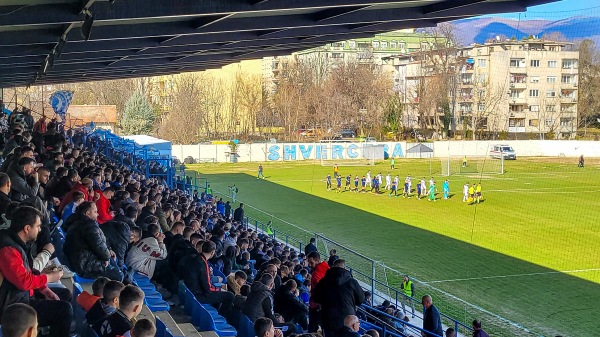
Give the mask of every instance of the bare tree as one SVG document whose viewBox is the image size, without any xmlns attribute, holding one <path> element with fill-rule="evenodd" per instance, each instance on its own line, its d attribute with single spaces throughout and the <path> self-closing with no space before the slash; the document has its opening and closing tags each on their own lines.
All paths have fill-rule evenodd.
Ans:
<svg viewBox="0 0 600 337">
<path fill-rule="evenodd" d="M 193 144 L 198 142 L 200 137 L 200 130 L 202 126 L 203 114 L 201 107 L 198 103 L 201 100 L 203 77 L 197 73 L 189 73 L 175 76 L 175 83 L 172 100 L 172 108 L 169 114 L 163 120 L 158 130 L 158 135 L 175 143 L 180 144 Z"/>
</svg>

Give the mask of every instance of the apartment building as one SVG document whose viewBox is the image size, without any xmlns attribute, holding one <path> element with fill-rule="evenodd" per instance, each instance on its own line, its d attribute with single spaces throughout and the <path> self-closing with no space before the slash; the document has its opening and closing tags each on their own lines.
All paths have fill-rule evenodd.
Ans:
<svg viewBox="0 0 600 337">
<path fill-rule="evenodd" d="M 571 138 L 575 136 L 577 123 L 578 71 L 578 52 L 573 48 L 573 44 L 533 38 L 524 40 L 497 40 L 481 45 L 473 45 L 458 49 L 445 75 L 450 74 L 448 98 L 453 117 L 453 122 L 457 131 L 504 132 L 533 135 L 536 139 L 552 134 L 557 138 Z M 432 111 L 424 114 L 419 95 L 424 96 L 422 83 L 441 74 L 431 69 L 432 57 L 421 53 L 411 53 L 383 59 L 386 65 L 394 68 L 395 89 L 404 100 L 406 109 L 405 126 L 415 128 L 422 126 L 423 115 L 435 118 L 442 118 L 440 111 Z"/>
<path fill-rule="evenodd" d="M 383 59 L 402 53 L 410 53 L 419 50 L 424 50 L 433 48 L 435 39 L 439 40 L 444 38 L 435 37 L 426 34 L 422 32 L 418 32 L 414 29 L 406 29 L 373 35 L 373 37 L 347 40 L 332 43 L 319 47 L 297 52 L 292 55 L 275 57 L 267 57 L 263 58 L 263 85 L 266 90 L 271 93 L 275 92 L 278 82 L 278 78 L 282 71 L 290 62 L 294 62 L 298 59 L 320 58 L 322 62 L 327 62 L 332 66 L 339 62 L 350 61 L 356 60 L 360 62 L 371 63 L 378 65 L 384 65 Z"/>
</svg>

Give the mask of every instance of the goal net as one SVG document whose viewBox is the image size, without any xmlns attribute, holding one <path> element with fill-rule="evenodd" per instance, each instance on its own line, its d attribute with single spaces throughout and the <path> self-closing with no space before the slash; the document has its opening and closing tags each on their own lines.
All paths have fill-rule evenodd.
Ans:
<svg viewBox="0 0 600 337">
<path fill-rule="evenodd" d="M 504 158 L 496 159 L 489 156 L 470 157 L 468 156 L 454 156 L 443 158 L 441 158 L 441 171 L 443 176 L 446 176 L 462 174 L 504 174 Z"/>
<path fill-rule="evenodd" d="M 328 142 L 323 142 L 318 145 L 317 157 L 321 162 L 321 166 L 332 166 L 336 165 L 343 166 L 364 166 L 373 165 L 378 161 L 384 160 L 384 145 L 380 145 L 375 143 L 350 143 Z"/>
</svg>

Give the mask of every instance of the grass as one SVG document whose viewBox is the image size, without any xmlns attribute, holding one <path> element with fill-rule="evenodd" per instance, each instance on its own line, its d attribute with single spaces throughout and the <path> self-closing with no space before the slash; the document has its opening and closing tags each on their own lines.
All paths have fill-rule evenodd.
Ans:
<svg viewBox="0 0 600 337">
<path fill-rule="evenodd" d="M 600 214 L 600 161 L 586 160 L 586 168 L 578 169 L 574 159 L 562 158 L 553 159 L 531 158 L 506 163 L 506 175 L 450 176 L 451 191 L 456 194 L 448 200 L 438 199 L 435 203 L 417 199 L 389 198 L 387 194 L 337 193 L 325 189 L 325 177 L 333 169 L 308 162 L 263 163 L 267 180 L 256 180 L 256 163 L 198 165 L 196 169 L 209 180 L 214 190 L 226 193 L 228 185 L 235 183 L 239 188 L 238 199 L 258 209 L 268 212 L 270 217 L 248 207 L 245 212 L 261 219 L 273 219 L 275 228 L 303 239 L 307 237 L 305 233 L 276 219 L 283 219 L 308 231 L 320 233 L 403 273 L 407 273 L 424 283 L 417 288 L 417 293 L 431 292 L 433 286 L 522 326 L 539 335 L 589 336 L 600 335 L 600 327 L 594 314 L 600 298 L 600 233 L 597 224 Z M 397 160 L 393 175 L 429 178 L 430 160 Z M 445 311 L 465 321 L 475 318 L 494 319 L 457 301 L 437 299 L 434 291 L 434 300 Z M 481 182 L 485 201 L 477 206 L 462 203 L 461 186 L 467 182 Z M 341 167 L 340 174 L 363 175 L 368 169 L 386 174 L 389 169 L 387 162 L 373 167 Z M 514 331 L 496 322 L 487 326 L 498 336 L 514 335 Z M 397 283 L 396 275 L 388 276 L 388 282 Z M 439 186 L 445 177 L 435 176 Z M 440 166 L 439 161 L 434 161 L 434 167 Z"/>
</svg>

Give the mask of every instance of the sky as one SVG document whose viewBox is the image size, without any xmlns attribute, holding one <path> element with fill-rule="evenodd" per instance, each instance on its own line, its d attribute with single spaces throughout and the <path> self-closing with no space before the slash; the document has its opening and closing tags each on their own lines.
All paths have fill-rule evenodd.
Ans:
<svg viewBox="0 0 600 337">
<path fill-rule="evenodd" d="M 543 5 L 529 7 L 525 13 L 520 13 L 520 18 L 529 20 L 536 19 L 542 19 L 559 20 L 575 16 L 600 16 L 600 2 L 593 0 L 563 0 Z M 511 13 L 507 14 L 492 15 L 497 16 L 512 18 L 519 18 L 519 13 Z"/>
</svg>

